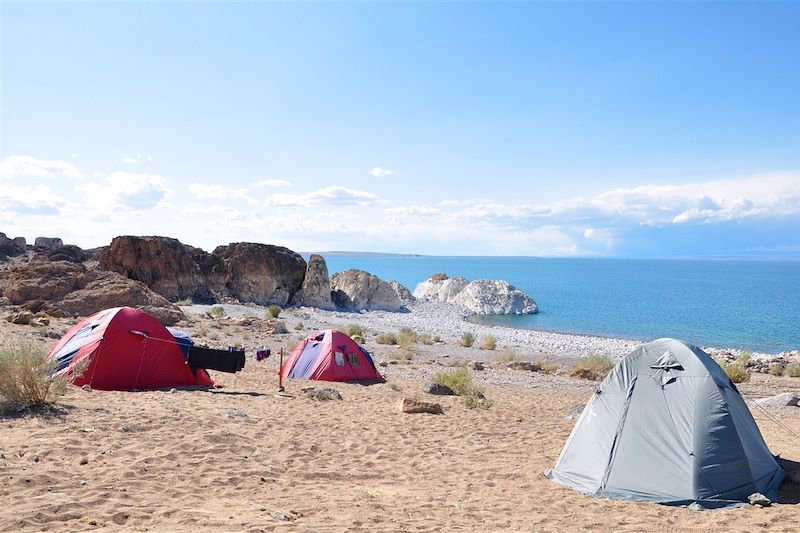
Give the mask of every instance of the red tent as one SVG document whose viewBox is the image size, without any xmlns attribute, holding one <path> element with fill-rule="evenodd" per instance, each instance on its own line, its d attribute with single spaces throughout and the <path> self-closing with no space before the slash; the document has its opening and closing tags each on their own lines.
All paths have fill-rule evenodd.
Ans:
<svg viewBox="0 0 800 533">
<path fill-rule="evenodd" d="M 313 334 L 298 344 L 284 364 L 282 371 L 283 377 L 287 377 L 314 380 L 335 381 L 359 381 L 378 380 L 382 379 L 374 364 L 370 354 L 344 333 L 334 330 L 324 330 Z"/>
<path fill-rule="evenodd" d="M 120 307 L 101 311 L 83 320 L 66 333 L 47 357 L 57 360 L 56 372 L 69 374 L 78 362 L 88 357 L 90 361 L 87 369 L 74 383 L 79 386 L 87 384 L 96 389 L 115 390 L 153 389 L 192 385 L 209 386 L 214 384 L 205 369 L 192 369 L 189 365 L 179 342 L 157 319 L 141 311 L 128 307 Z"/>
</svg>

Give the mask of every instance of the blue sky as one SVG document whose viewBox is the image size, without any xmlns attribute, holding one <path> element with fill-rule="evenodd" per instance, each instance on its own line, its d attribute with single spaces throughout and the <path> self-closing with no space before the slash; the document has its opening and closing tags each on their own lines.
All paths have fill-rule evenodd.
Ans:
<svg viewBox="0 0 800 533">
<path fill-rule="evenodd" d="M 83 247 L 102 245 L 118 234 L 163 234 L 208 249 L 220 244 L 244 240 L 282 244 L 301 251 L 341 249 L 467 255 L 743 256 L 800 255 L 800 8 L 800 4 L 760 3 L 434 4 L 272 4 L 262 3 L 2 4 L 2 121 L 0 145 L 0 231 L 13 236 L 59 235 Z"/>
</svg>

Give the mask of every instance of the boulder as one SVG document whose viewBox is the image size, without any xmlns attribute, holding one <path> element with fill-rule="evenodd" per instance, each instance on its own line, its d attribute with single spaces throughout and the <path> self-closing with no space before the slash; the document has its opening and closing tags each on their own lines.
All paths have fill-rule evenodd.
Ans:
<svg viewBox="0 0 800 533">
<path fill-rule="evenodd" d="M 405 303 L 409 303 L 415 301 L 415 298 L 407 287 L 394 280 L 388 280 L 387 282 L 392 288 L 395 292 L 400 300 Z"/>
<path fill-rule="evenodd" d="M 12 239 L 8 238 L 4 233 L 0 232 L 0 260 L 5 259 L 8 257 L 14 257 L 20 255 L 25 252 L 25 239 L 20 237 Z"/>
<path fill-rule="evenodd" d="M 361 310 L 372 310 L 399 311 L 403 308 L 403 304 L 394 289 L 385 281 L 362 270 L 352 269 L 347 271 L 335 274 L 331 279 L 332 297 L 335 304 L 344 309 L 356 311 Z"/>
<path fill-rule="evenodd" d="M 397 409 L 403 413 L 419 413 L 442 414 L 444 413 L 442 406 L 440 404 L 436 403 L 425 402 L 407 398 L 401 398 L 397 404 Z"/>
<path fill-rule="evenodd" d="M 467 279 L 462 277 L 447 277 L 446 274 L 435 274 L 428 279 L 418 284 L 414 291 L 413 296 L 418 299 L 423 300 L 428 300 L 450 302 L 469 283 Z"/>
<path fill-rule="evenodd" d="M 101 267 L 120 274 L 130 279 L 141 282 L 171 301 L 189 298 L 198 303 L 206 303 L 214 300 L 210 289 L 192 253 L 192 247 L 186 246 L 176 239 L 156 236 L 119 236 L 114 238 L 100 260 Z M 210 255 L 201 250 L 202 254 Z"/>
<path fill-rule="evenodd" d="M 317 400 L 341 400 L 343 399 L 340 393 L 336 389 L 325 387 L 310 386 L 308 387 L 304 387 L 300 390 L 308 397 Z"/>
<path fill-rule="evenodd" d="M 315 254 L 311 254 L 302 284 L 301 290 L 294 296 L 293 300 L 294 304 L 330 310 L 335 308 L 331 295 L 331 285 L 327 266 L 325 260 L 321 255 Z"/>
<path fill-rule="evenodd" d="M 455 395 L 455 392 L 451 388 L 441 384 L 431 382 L 422 390 L 426 393 L 436 395 Z"/>
<path fill-rule="evenodd" d="M 36 237 L 34 245 L 34 248 L 38 250 L 53 250 L 64 246 L 63 242 L 61 238 L 53 237 Z"/>
<path fill-rule="evenodd" d="M 31 323 L 34 319 L 34 314 L 28 311 L 21 311 L 7 316 L 6 320 L 14 324 L 23 325 L 27 325 Z"/>
<path fill-rule="evenodd" d="M 756 506 L 767 507 L 771 506 L 771 500 L 764 495 L 760 493 L 756 492 L 748 496 L 748 502 L 752 505 Z"/>
<path fill-rule="evenodd" d="M 471 282 L 453 298 L 452 302 L 461 305 L 474 313 L 498 315 L 511 314 L 532 314 L 538 312 L 537 304 L 522 291 L 503 280 L 476 280 Z"/>
<path fill-rule="evenodd" d="M 540 371 L 540 366 L 534 362 L 526 361 L 512 361 L 507 364 L 507 368 L 514 370 L 533 371 Z"/>
<path fill-rule="evenodd" d="M 0 281 L 0 293 L 14 305 L 22 305 L 31 312 L 43 311 L 52 316 L 86 316 L 105 308 L 121 306 L 137 307 L 154 316 L 167 325 L 173 325 L 184 318 L 182 311 L 164 298 L 142 284 L 112 272 L 87 269 L 84 265 L 66 261 L 52 261 L 36 258 L 30 262 L 7 269 Z"/>
<path fill-rule="evenodd" d="M 46 256 L 52 261 L 68 261 L 77 263 L 81 263 L 87 260 L 88 258 L 87 254 L 80 248 L 74 245 L 65 245 L 46 252 Z"/>
<path fill-rule="evenodd" d="M 296 293 L 301 290 L 307 267 L 305 260 L 298 254 L 284 247 L 253 243 L 233 243 L 226 246 L 218 246 L 213 253 L 221 264 L 224 272 L 224 284 L 231 296 L 243 302 L 251 302 L 263 305 L 275 304 L 283 306 L 289 304 Z"/>
<path fill-rule="evenodd" d="M 766 407 L 797 407 L 800 400 L 800 396 L 794 394 L 789 392 L 785 392 L 771 397 L 755 400 L 760 405 Z"/>
</svg>

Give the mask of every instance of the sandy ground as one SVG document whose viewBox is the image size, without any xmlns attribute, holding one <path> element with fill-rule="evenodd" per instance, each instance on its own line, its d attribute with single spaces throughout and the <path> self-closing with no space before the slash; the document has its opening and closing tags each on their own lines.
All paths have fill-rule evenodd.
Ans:
<svg viewBox="0 0 800 533">
<path fill-rule="evenodd" d="M 421 390 L 426 377 L 457 360 L 473 360 L 477 352 L 448 345 L 424 348 L 410 361 L 381 368 L 389 382 L 375 385 L 334 384 L 345 400 L 321 402 L 305 398 L 299 390 L 309 382 L 290 381 L 286 388 L 293 398 L 276 398 L 275 358 L 258 364 L 250 359 L 244 371 L 236 375 L 213 373 L 223 387 L 217 390 L 126 392 L 72 390 L 52 412 L 0 419 L 0 531 L 197 531 L 747 531 L 797 531 L 798 485 L 785 484 L 778 505 L 700 512 L 687 509 L 589 498 L 548 481 L 541 473 L 553 465 L 574 423 L 564 416 L 593 393 L 594 384 L 562 377 L 501 368 L 474 373 L 495 403 L 490 410 L 469 410 L 453 397 L 435 398 L 445 407 L 445 415 L 410 415 L 397 412 L 394 405 L 403 395 L 426 400 Z M 238 340 L 247 346 L 290 346 L 307 331 L 275 336 L 263 334 L 263 320 L 246 328 L 195 317 L 183 328 L 217 346 Z M 798 441 L 759 409 L 752 411 L 773 453 L 799 462 Z M 800 392 L 800 379 L 757 375 L 740 389 L 750 399 L 788 391 Z M 800 408 L 772 409 L 770 415 L 800 434 Z M 30 328 L 2 323 L 0 335 L 45 334 Z M 393 347 L 372 346 L 378 359 L 391 359 Z M 50 347 L 56 340 L 43 337 L 38 341 Z M 68 323 L 56 323 L 52 329 L 66 328 Z"/>
</svg>

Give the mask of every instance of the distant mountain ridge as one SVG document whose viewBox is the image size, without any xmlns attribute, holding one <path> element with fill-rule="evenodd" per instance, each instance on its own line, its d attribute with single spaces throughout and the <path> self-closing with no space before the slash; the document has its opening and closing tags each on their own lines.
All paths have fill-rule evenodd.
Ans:
<svg viewBox="0 0 800 533">
<path fill-rule="evenodd" d="M 315 251 L 313 252 L 300 252 L 300 256 L 307 257 L 312 254 L 316 254 L 324 256 L 337 257 L 428 257 L 421 254 L 385 253 L 379 252 L 351 251 Z"/>
</svg>

